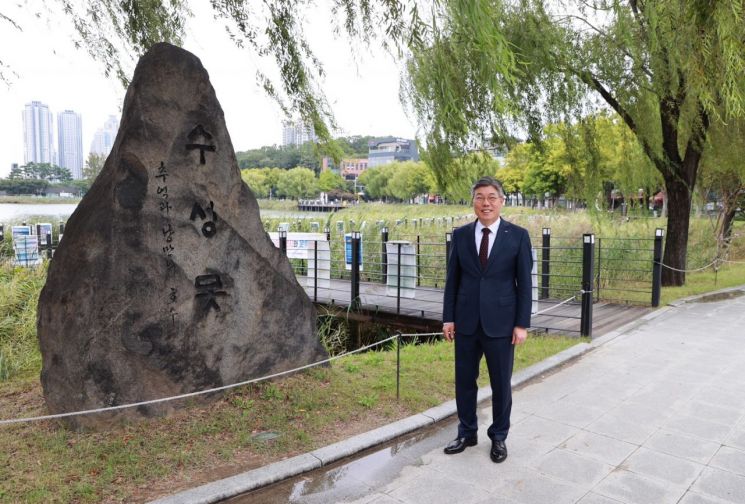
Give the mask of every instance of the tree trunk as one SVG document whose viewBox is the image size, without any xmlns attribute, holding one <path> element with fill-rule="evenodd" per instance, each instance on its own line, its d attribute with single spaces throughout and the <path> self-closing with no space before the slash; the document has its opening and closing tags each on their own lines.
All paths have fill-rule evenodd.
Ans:
<svg viewBox="0 0 745 504">
<path fill-rule="evenodd" d="M 686 256 L 691 206 L 691 194 L 687 185 L 679 179 L 669 177 L 666 181 L 667 205 L 667 233 L 663 258 L 662 279 L 662 286 L 680 286 L 685 284 L 685 272 L 676 270 L 686 270 Z"/>
<path fill-rule="evenodd" d="M 718 241 L 721 247 L 724 247 L 730 239 L 732 231 L 732 224 L 737 211 L 737 204 L 728 207 L 726 206 L 723 210 L 721 225 L 718 235 Z"/>
</svg>

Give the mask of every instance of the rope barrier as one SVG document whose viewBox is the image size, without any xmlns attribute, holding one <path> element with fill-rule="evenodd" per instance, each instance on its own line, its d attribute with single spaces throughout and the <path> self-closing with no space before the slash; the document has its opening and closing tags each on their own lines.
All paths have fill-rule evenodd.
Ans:
<svg viewBox="0 0 745 504">
<path fill-rule="evenodd" d="M 660 261 L 659 264 L 663 267 L 674 271 L 688 273 L 697 272 L 702 271 L 712 266 L 721 261 L 719 258 L 715 258 L 712 262 L 700 268 L 690 270 L 680 269 L 675 268 L 665 264 Z"/>
<path fill-rule="evenodd" d="M 712 266 L 716 267 L 717 263 L 745 264 L 745 261 L 735 261 L 717 257 L 711 262 L 705 266 L 695 269 L 687 270 L 674 268 L 663 263 L 659 262 L 662 267 L 675 271 L 689 273 L 702 271 Z"/>
<path fill-rule="evenodd" d="M 436 336 L 440 336 L 444 333 L 440 332 L 425 333 L 416 333 L 400 334 L 400 337 L 423 337 Z"/>
<path fill-rule="evenodd" d="M 399 336 L 394 335 L 385 339 L 345 353 L 327 359 L 288 370 L 262 377 L 200 391 L 193 392 L 162 398 L 121 405 L 58 414 L 29 417 L 14 419 L 6 419 L 0 420 L 0 425 L 6 425 L 56 419 L 74 416 L 106 412 L 159 403 L 188 398 L 221 391 L 259 382 L 293 373 L 331 362 L 346 356 L 361 352 L 395 339 Z"/>
<path fill-rule="evenodd" d="M 575 295 L 555 305 L 545 309 L 537 312 L 531 315 L 532 316 L 542 315 L 543 314 L 549 311 L 559 307 L 571 301 L 572 300 L 576 299 L 577 295 Z M 589 293 L 591 293 L 591 291 L 580 291 L 580 294 Z"/>
<path fill-rule="evenodd" d="M 113 406 L 64 413 L 12 419 L 0 419 L 0 426 L 49 420 L 114 411 L 148 405 L 189 398 L 231 389 L 283 376 L 331 362 L 347 356 L 365 351 L 398 338 L 441 336 L 443 332 L 433 332 L 429 333 L 418 333 L 396 334 L 387 338 L 345 353 L 334 356 L 320 361 L 277 373 L 232 384 L 173 396 Z M 565 304 L 578 297 L 574 295 L 558 304 L 538 312 L 532 315 L 540 315 Z M 580 290 L 580 294 L 586 292 Z"/>
</svg>

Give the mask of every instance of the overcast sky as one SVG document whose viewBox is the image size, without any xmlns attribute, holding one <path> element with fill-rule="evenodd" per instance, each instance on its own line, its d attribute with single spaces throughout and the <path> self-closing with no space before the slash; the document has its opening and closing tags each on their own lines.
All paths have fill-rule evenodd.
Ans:
<svg viewBox="0 0 745 504">
<path fill-rule="evenodd" d="M 23 164 L 22 112 L 26 103 L 40 101 L 48 105 L 54 114 L 56 142 L 56 113 L 69 109 L 82 114 L 84 156 L 87 157 L 94 134 L 110 114 L 120 116 L 125 91 L 116 80 L 104 78 L 101 65 L 91 60 L 84 51 L 74 48 L 72 29 L 65 17 L 54 16 L 52 22 L 34 18 L 30 9 L 20 10 L 12 3 L 3 2 L 2 13 L 18 21 L 24 32 L 18 32 L 5 23 L 0 23 L 0 59 L 8 66 L 2 70 L 10 77 L 10 84 L 0 84 L 0 178 L 8 175 L 11 163 Z M 413 120 L 408 119 L 398 99 L 400 69 L 386 53 L 372 54 L 363 50 L 356 58 L 350 54 L 348 40 L 335 40 L 328 24 L 329 9 L 317 8 L 309 16 L 308 38 L 325 66 L 327 75 L 324 88 L 343 134 L 376 135 L 390 134 L 413 139 L 416 130 Z M 284 118 L 279 108 L 256 84 L 255 73 L 258 66 L 267 71 L 269 67 L 247 51 L 235 48 L 218 21 L 214 21 L 205 0 L 194 2 L 195 18 L 189 21 L 184 47 L 197 55 L 209 73 L 223 110 L 234 147 L 240 150 L 281 143 L 281 122 Z"/>
</svg>

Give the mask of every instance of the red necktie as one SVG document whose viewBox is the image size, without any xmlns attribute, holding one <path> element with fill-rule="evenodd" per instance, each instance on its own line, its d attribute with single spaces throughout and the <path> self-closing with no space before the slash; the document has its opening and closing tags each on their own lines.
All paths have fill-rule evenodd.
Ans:
<svg viewBox="0 0 745 504">
<path fill-rule="evenodd" d="M 480 262 L 483 270 L 485 269 L 487 264 L 488 258 L 488 253 L 489 237 L 490 229 L 486 227 L 482 229 L 482 239 L 480 244 L 479 255 Z"/>
</svg>

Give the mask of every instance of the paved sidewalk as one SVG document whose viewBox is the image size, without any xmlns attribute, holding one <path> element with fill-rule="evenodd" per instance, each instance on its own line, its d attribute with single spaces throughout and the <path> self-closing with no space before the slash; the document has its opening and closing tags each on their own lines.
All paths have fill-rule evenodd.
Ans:
<svg viewBox="0 0 745 504">
<path fill-rule="evenodd" d="M 513 424 L 507 444 L 510 455 L 504 464 L 491 463 L 486 428 L 490 420 L 489 403 L 481 403 L 479 445 L 453 457 L 442 454 L 442 446 L 456 434 L 454 422 L 431 428 L 419 436 L 352 461 L 325 468 L 273 487 L 230 500 L 237 503 L 262 502 L 352 502 L 357 504 L 444 503 L 475 504 L 498 503 L 513 504 L 562 503 L 603 504 L 619 503 L 684 504 L 745 503 L 745 296 L 714 302 L 685 303 L 597 348 L 562 369 L 514 393 Z"/>
</svg>

